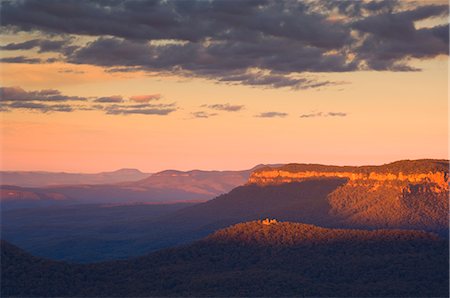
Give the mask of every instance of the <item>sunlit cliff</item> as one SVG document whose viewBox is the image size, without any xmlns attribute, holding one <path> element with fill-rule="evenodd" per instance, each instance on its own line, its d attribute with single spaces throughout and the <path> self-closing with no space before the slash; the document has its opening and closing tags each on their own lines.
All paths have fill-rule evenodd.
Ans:
<svg viewBox="0 0 450 298">
<path fill-rule="evenodd" d="M 448 161 L 420 160 L 415 161 L 402 161 L 385 165 L 379 166 L 347 167 L 330 166 L 303 164 L 291 164 L 275 168 L 268 167 L 254 171 L 251 175 L 248 182 L 261 185 L 278 184 L 300 181 L 312 178 L 321 178 L 334 177 L 347 178 L 351 184 L 359 184 L 364 185 L 367 181 L 380 183 L 399 182 L 404 182 L 408 184 L 427 183 L 435 184 L 433 190 L 437 192 L 448 191 Z M 417 165 L 416 169 L 413 165 Z"/>
<path fill-rule="evenodd" d="M 262 186 L 273 185 L 281 185 L 287 183 L 311 180 L 328 179 L 337 177 L 346 179 L 348 181 L 328 195 L 329 215 L 341 224 L 359 227 L 387 227 L 433 229 L 448 229 L 448 204 L 449 180 L 448 160 L 419 160 L 411 161 L 407 160 L 380 166 L 346 167 L 300 164 L 290 164 L 282 167 L 272 168 L 267 167 L 253 172 L 249 179 L 248 183 Z"/>
</svg>

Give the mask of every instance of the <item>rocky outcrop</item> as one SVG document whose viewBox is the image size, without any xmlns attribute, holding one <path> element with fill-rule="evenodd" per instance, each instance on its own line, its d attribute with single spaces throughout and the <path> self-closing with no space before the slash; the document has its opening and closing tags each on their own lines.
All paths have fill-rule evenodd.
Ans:
<svg viewBox="0 0 450 298">
<path fill-rule="evenodd" d="M 448 230 L 448 208 L 449 178 L 448 161 L 436 160 L 419 160 L 415 161 L 402 161 L 380 166 L 354 167 L 343 167 L 316 165 L 293 164 L 276 168 L 266 168 L 253 172 L 249 179 L 248 183 L 262 186 L 273 185 L 310 180 L 330 179 L 337 177 L 348 179 L 347 181 L 328 195 L 329 210 L 328 214 L 338 226 L 342 226 L 362 228 L 406 228 L 442 231 Z"/>
<path fill-rule="evenodd" d="M 358 185 L 364 185 L 368 181 L 375 184 L 375 190 L 380 184 L 396 182 L 411 184 L 426 183 L 434 184 L 433 191 L 438 192 L 447 192 L 449 188 L 448 181 L 448 172 L 432 172 L 424 173 L 404 174 L 403 172 L 395 173 L 382 173 L 374 172 L 364 173 L 358 172 L 358 168 L 355 167 L 355 170 L 351 172 L 326 172 L 310 171 L 292 172 L 283 170 L 282 168 L 268 169 L 252 173 L 248 181 L 249 184 L 268 185 L 303 181 L 307 179 L 328 178 L 332 177 L 347 178 L 351 184 Z"/>
</svg>

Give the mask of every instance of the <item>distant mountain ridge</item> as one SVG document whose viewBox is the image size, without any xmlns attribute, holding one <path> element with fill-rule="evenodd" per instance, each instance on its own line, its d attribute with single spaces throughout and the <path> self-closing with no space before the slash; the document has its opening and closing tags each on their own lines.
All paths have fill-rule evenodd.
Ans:
<svg viewBox="0 0 450 298">
<path fill-rule="evenodd" d="M 123 184 L 128 186 L 139 187 L 163 189 L 181 189 L 201 194 L 210 196 L 211 198 L 220 194 L 225 193 L 236 187 L 245 183 L 255 168 L 241 171 L 212 171 L 196 170 L 186 171 L 168 170 L 156 173 L 142 180 Z"/>
<path fill-rule="evenodd" d="M 239 171 L 204 171 L 200 170 L 184 171 L 167 170 L 153 174 L 138 174 L 139 179 L 128 181 L 125 177 L 133 178 L 137 170 L 121 170 L 113 172 L 114 179 L 120 181 L 113 183 L 62 185 L 57 185 L 42 187 L 22 187 L 14 185 L 4 185 L 0 186 L 2 204 L 3 208 L 23 208 L 29 206 L 40 206 L 76 204 L 89 204 L 149 202 L 167 203 L 185 201 L 205 201 L 227 192 L 236 187 L 245 183 L 255 169 L 266 165 L 259 165 L 251 169 Z M 65 180 L 66 174 L 61 174 L 65 176 L 58 181 Z M 92 174 L 99 182 L 97 174 Z M 101 174 L 102 179 L 107 174 Z M 125 172 L 125 176 L 120 175 Z"/>
<path fill-rule="evenodd" d="M 114 171 L 95 173 L 91 174 L 83 173 L 50 172 L 40 171 L 0 171 L 0 185 L 11 185 L 25 187 L 43 187 L 59 185 L 97 184 L 104 184 L 138 180 L 143 179 L 151 175 L 151 173 L 145 173 L 136 169 L 125 168 Z"/>
</svg>

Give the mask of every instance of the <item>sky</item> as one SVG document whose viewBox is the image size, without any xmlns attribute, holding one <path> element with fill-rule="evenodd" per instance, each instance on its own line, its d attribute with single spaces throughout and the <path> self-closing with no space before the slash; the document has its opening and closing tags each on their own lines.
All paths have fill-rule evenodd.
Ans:
<svg viewBox="0 0 450 298">
<path fill-rule="evenodd" d="M 207 170 L 246 169 L 262 163 L 316 163 L 342 165 L 381 164 L 401 159 L 448 158 L 448 56 L 449 50 L 448 1 L 278 1 L 264 0 L 225 1 L 211 0 L 153 1 L 124 0 L 78 1 L 33 0 L 11 1 L 1 1 L 1 78 L 0 101 L 1 137 L 1 169 L 79 172 L 95 172 L 134 168 L 149 172 L 171 169 L 203 169 Z"/>
</svg>

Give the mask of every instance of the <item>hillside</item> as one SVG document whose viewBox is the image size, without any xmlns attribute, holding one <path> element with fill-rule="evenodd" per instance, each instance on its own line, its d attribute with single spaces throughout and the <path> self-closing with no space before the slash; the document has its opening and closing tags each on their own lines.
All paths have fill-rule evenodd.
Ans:
<svg viewBox="0 0 450 298">
<path fill-rule="evenodd" d="M 1 291 L 2 297 L 17 296 L 40 297 L 94 296 L 101 297 L 109 296 L 130 297 L 165 296 L 340 296 L 353 297 L 396 296 L 422 297 L 427 296 L 445 296 L 448 292 L 448 244 L 434 235 L 422 232 L 408 231 L 353 231 L 325 229 L 310 225 L 295 223 L 279 223 L 266 225 L 259 221 L 239 224 L 220 231 L 191 245 L 161 251 L 142 257 L 129 260 L 82 265 L 75 265 L 36 258 L 3 241 L 2 246 L 2 280 Z"/>
<path fill-rule="evenodd" d="M 377 230 L 335 229 L 324 228 L 313 225 L 300 223 L 284 222 L 280 222 L 275 219 L 267 219 L 260 221 L 255 221 L 237 224 L 227 228 L 218 231 L 207 237 L 205 241 L 251 245 L 282 246 L 323 245 L 321 244 L 332 245 L 349 242 L 357 245 L 360 243 L 402 242 L 415 241 L 438 241 L 439 237 L 434 234 L 422 231 L 408 230 Z"/>
<path fill-rule="evenodd" d="M 263 186 L 252 184 L 237 187 L 228 193 L 211 200 L 179 211 L 175 214 L 170 216 L 167 221 L 172 223 L 177 222 L 186 225 L 204 226 L 203 225 L 219 228 L 232 224 L 244 221 L 255 220 L 259 218 L 272 217 L 278 218 L 283 220 L 300 221 L 308 223 L 322 224 L 329 223 L 328 216 L 329 205 L 327 199 L 329 194 L 347 181 L 341 178 L 326 178 L 328 179 L 312 180 L 276 185 L 271 185 Z"/>
<path fill-rule="evenodd" d="M 267 167 L 255 170 L 246 185 L 238 187 L 227 193 L 207 202 L 181 210 L 168 220 L 194 226 L 198 229 L 202 228 L 209 232 L 238 222 L 266 217 L 274 217 L 283 220 L 296 221 L 333 227 L 358 228 L 388 228 L 421 229 L 438 232 L 446 236 L 448 229 L 448 170 L 444 161 L 420 160 L 397 162 L 383 166 L 359 167 L 342 167 L 315 165 L 290 165 L 279 167 Z"/>
<path fill-rule="evenodd" d="M 406 228 L 423 229 L 446 232 L 448 225 L 449 162 L 445 160 L 404 160 L 380 166 L 346 167 L 300 164 L 291 164 L 279 167 L 268 167 L 254 171 L 249 179 L 249 184 L 263 185 L 280 185 L 288 183 L 318 179 L 338 177 L 347 179 L 347 182 L 328 195 L 329 208 L 328 215 L 343 226 L 366 228 Z"/>
<path fill-rule="evenodd" d="M 245 183 L 248 179 L 250 175 L 258 166 L 252 169 L 240 171 L 204 171 L 200 170 L 182 171 L 169 170 L 156 173 L 145 179 L 130 183 L 124 183 L 123 185 L 134 187 L 150 188 L 155 189 L 174 189 L 187 192 L 196 193 L 203 196 L 207 196 L 211 198 L 220 194 L 228 192 L 235 187 Z"/>
</svg>

